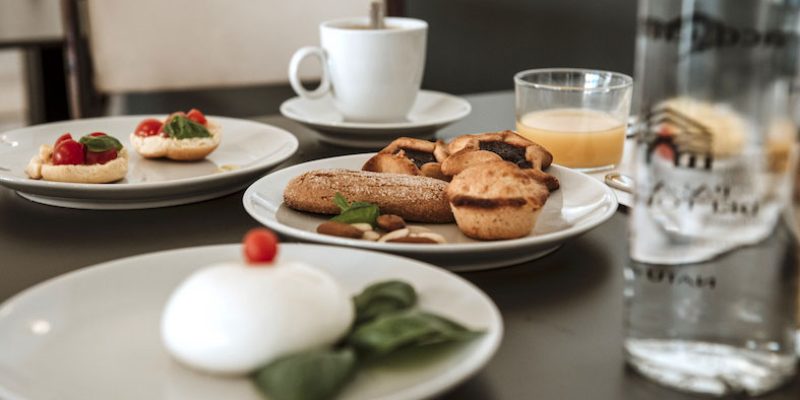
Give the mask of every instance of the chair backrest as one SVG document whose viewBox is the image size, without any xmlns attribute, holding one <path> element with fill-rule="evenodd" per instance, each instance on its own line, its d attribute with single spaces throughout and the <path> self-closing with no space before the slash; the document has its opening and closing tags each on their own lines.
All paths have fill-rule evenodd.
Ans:
<svg viewBox="0 0 800 400">
<path fill-rule="evenodd" d="M 94 74 L 94 89 L 104 93 L 116 93 L 214 87 L 223 87 L 286 82 L 288 62 L 293 52 L 301 46 L 319 44 L 318 24 L 322 21 L 334 18 L 367 14 L 370 0 L 263 0 L 259 1 L 245 0 L 87 0 L 89 44 Z"/>
</svg>

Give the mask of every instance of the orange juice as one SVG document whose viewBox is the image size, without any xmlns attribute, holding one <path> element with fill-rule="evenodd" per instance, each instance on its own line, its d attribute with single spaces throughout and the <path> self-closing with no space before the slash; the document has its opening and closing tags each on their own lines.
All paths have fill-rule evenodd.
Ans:
<svg viewBox="0 0 800 400">
<path fill-rule="evenodd" d="M 519 134 L 545 147 L 553 154 L 554 162 L 567 167 L 590 169 L 608 167 L 616 165 L 620 162 L 624 146 L 625 134 L 625 123 L 606 113 L 586 109 L 568 108 L 560 108 L 531 112 L 523 115 L 517 122 L 517 130 Z"/>
</svg>

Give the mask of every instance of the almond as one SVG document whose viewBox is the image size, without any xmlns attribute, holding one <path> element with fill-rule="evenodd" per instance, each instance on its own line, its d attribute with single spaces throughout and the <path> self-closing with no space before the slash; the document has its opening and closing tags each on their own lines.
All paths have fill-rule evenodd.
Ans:
<svg viewBox="0 0 800 400">
<path fill-rule="evenodd" d="M 362 238 L 363 232 L 359 229 L 348 224 L 334 221 L 328 221 L 321 224 L 317 228 L 317 233 L 334 236 L 358 239 Z"/>
<path fill-rule="evenodd" d="M 409 230 L 407 229 L 399 229 L 386 234 L 382 236 L 379 240 L 379 242 L 385 242 L 400 238 L 405 237 L 409 235 Z"/>
<path fill-rule="evenodd" d="M 391 232 L 400 229 L 404 228 L 406 225 L 404 220 L 399 216 L 391 214 L 382 214 L 377 219 L 377 223 L 379 227 L 387 231 Z"/>
</svg>

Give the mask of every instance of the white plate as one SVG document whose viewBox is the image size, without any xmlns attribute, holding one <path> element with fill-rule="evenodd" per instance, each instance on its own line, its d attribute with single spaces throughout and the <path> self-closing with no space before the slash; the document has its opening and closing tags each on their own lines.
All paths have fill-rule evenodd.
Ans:
<svg viewBox="0 0 800 400">
<path fill-rule="evenodd" d="M 159 322 L 163 307 L 173 289 L 194 270 L 211 263 L 241 259 L 242 246 L 232 244 L 181 249 L 121 259 L 76 271 L 40 284 L 12 298 L 0 307 L 0 398 L 7 400 L 160 399 L 201 400 L 205 399 L 264 400 L 246 378 L 222 378 L 195 372 L 171 360 L 161 346 Z M 462 278 L 424 263 L 379 253 L 316 245 L 282 244 L 280 258 L 303 260 L 326 270 L 349 291 L 356 293 L 369 284 L 386 279 L 403 279 L 418 289 L 421 308 L 444 315 L 475 329 L 487 331 L 478 339 L 434 351 L 436 357 L 426 356 L 425 361 L 405 359 L 403 363 L 386 362 L 361 371 L 342 393 L 340 399 L 419 399 L 434 396 L 467 379 L 487 363 L 498 347 L 502 337 L 502 319 L 495 305 L 483 292 Z"/>
<path fill-rule="evenodd" d="M 496 241 L 478 241 L 467 238 L 460 232 L 455 224 L 421 224 L 445 236 L 449 243 L 437 245 L 398 243 L 382 243 L 317 234 L 316 227 L 330 217 L 321 215 L 295 211 L 283 205 L 283 190 L 291 179 L 305 172 L 318 169 L 339 168 L 358 169 L 374 154 L 359 154 L 313 161 L 293 166 L 270 174 L 258 180 L 247 189 L 243 197 L 244 206 L 248 213 L 261 223 L 279 232 L 302 240 L 370 249 L 399 254 L 423 260 L 456 271 L 485 269 L 513 265 L 543 256 L 557 249 L 563 242 L 583 233 L 605 221 L 613 215 L 617 208 L 617 201 L 611 189 L 587 175 L 554 164 L 548 171 L 559 179 L 562 187 L 551 194 L 530 235 L 519 239 Z"/>
<path fill-rule="evenodd" d="M 318 131 L 321 140 L 346 147 L 371 148 L 383 147 L 396 137 L 405 136 L 424 138 L 431 138 L 438 129 L 463 118 L 471 112 L 471 105 L 467 100 L 440 92 L 421 90 L 405 121 L 374 123 L 346 121 L 334 106 L 333 100 L 330 95 L 314 101 L 298 97 L 287 100 L 281 105 L 280 110 L 283 116 L 304 124 Z"/>
<path fill-rule="evenodd" d="M 139 156 L 129 143 L 129 136 L 141 120 L 151 117 L 162 118 L 166 116 L 125 116 L 67 121 L 22 128 L 0 134 L 0 184 L 15 190 L 28 199 L 46 204 L 75 208 L 106 209 L 125 209 L 157 207 L 180 204 L 204 200 L 233 192 L 245 186 L 266 170 L 290 157 L 298 148 L 298 141 L 291 133 L 273 126 L 252 121 L 214 116 L 208 117 L 222 126 L 222 140 L 218 148 L 204 160 L 193 162 L 178 162 L 166 160 L 150 160 Z M 24 171 L 29 160 L 37 153 L 41 144 L 52 144 L 62 133 L 69 132 L 76 138 L 95 131 L 101 131 L 118 138 L 129 151 L 129 170 L 126 178 L 119 182 L 108 184 L 85 184 L 54 182 L 28 179 Z M 231 170 L 220 170 L 227 167 L 235 168 Z"/>
</svg>

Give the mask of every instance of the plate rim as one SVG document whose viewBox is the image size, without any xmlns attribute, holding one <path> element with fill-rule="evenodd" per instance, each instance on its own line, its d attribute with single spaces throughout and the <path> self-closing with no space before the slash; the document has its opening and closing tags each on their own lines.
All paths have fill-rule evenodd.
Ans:
<svg viewBox="0 0 800 400">
<path fill-rule="evenodd" d="M 355 248 L 309 243 L 281 243 L 281 245 L 300 249 L 310 247 L 317 248 L 321 251 L 339 251 L 361 253 L 370 253 L 374 256 L 383 257 L 389 260 L 400 261 L 406 264 L 405 269 L 410 264 L 458 282 L 479 298 L 489 309 L 489 325 L 486 329 L 485 342 L 475 350 L 473 357 L 476 357 L 467 368 L 461 370 L 457 368 L 451 369 L 429 380 L 379 398 L 383 400 L 400 400 L 429 398 L 443 393 L 461 384 L 483 369 L 496 354 L 502 342 L 505 332 L 503 316 L 495 302 L 481 288 L 459 275 L 423 261 L 397 255 Z M 107 273 L 112 270 L 122 268 L 119 264 L 134 263 L 141 258 L 155 258 L 195 251 L 231 251 L 241 246 L 241 243 L 226 243 L 175 248 L 127 256 L 82 267 L 47 279 L 25 289 L 0 303 L 0 323 L 6 314 L 12 313 L 18 303 L 30 301 L 54 285 L 67 284 L 89 275 Z M 10 390 L 0 387 L 0 394 Z M 17 398 L 15 393 L 11 392 L 12 398 Z"/>
<path fill-rule="evenodd" d="M 308 119 L 303 116 L 290 111 L 289 106 L 306 101 L 324 101 L 322 100 L 310 100 L 299 96 L 295 96 L 284 101 L 279 108 L 281 115 L 294 121 L 326 129 L 348 130 L 352 133 L 369 133 L 373 134 L 384 133 L 391 133 L 392 130 L 398 130 L 419 129 L 427 127 L 434 127 L 451 123 L 459 120 L 470 114 L 472 110 L 472 105 L 467 99 L 451 94 L 439 91 L 425 90 L 420 90 L 418 95 L 441 97 L 460 104 L 466 107 L 459 112 L 451 115 L 425 121 L 409 122 L 358 122 L 352 121 L 332 122 L 315 119 Z"/>
<path fill-rule="evenodd" d="M 215 182 L 243 177 L 273 166 L 277 165 L 286 160 L 296 153 L 299 147 L 299 142 L 296 136 L 284 128 L 254 120 L 212 115 L 206 116 L 212 120 L 229 121 L 258 125 L 269 129 L 286 140 L 286 144 L 279 147 L 275 153 L 277 157 L 275 161 L 260 163 L 244 168 L 228 171 L 222 174 L 214 174 L 164 181 L 151 182 L 99 184 L 56 182 L 0 175 L 0 185 L 15 190 L 25 191 L 25 188 L 64 190 L 80 190 L 88 193 L 97 192 L 122 192 L 158 189 L 180 185 L 192 185 L 200 183 Z M 31 129 L 75 122 L 92 122 L 106 120 L 157 118 L 166 117 L 166 114 L 154 114 L 150 115 L 132 115 L 100 117 L 53 122 L 14 129 L 8 131 L 0 132 L 1 136 L 19 133 Z"/>
<path fill-rule="evenodd" d="M 414 244 L 404 243 L 400 244 L 373 242 L 359 239 L 342 238 L 328 235 L 323 235 L 283 224 L 276 220 L 274 222 L 257 216 L 252 203 L 260 201 L 251 199 L 258 196 L 256 192 L 255 186 L 277 173 L 287 173 L 311 164 L 321 163 L 325 161 L 372 156 L 374 152 L 324 158 L 297 164 L 268 174 L 253 182 L 245 191 L 242 197 L 242 202 L 246 212 L 258 222 L 281 233 L 310 242 L 339 245 L 379 251 L 386 251 L 411 254 L 438 254 L 461 253 L 474 253 L 488 250 L 495 251 L 519 248 L 547 243 L 555 243 L 581 234 L 605 222 L 615 214 L 619 204 L 613 190 L 587 174 L 554 164 L 559 170 L 580 176 L 602 190 L 604 194 L 610 201 L 608 209 L 595 222 L 578 225 L 574 225 L 559 231 L 537 236 L 527 236 L 522 238 L 491 241 L 480 241 L 465 243 L 446 243 L 433 246 L 426 244 Z"/>
</svg>

